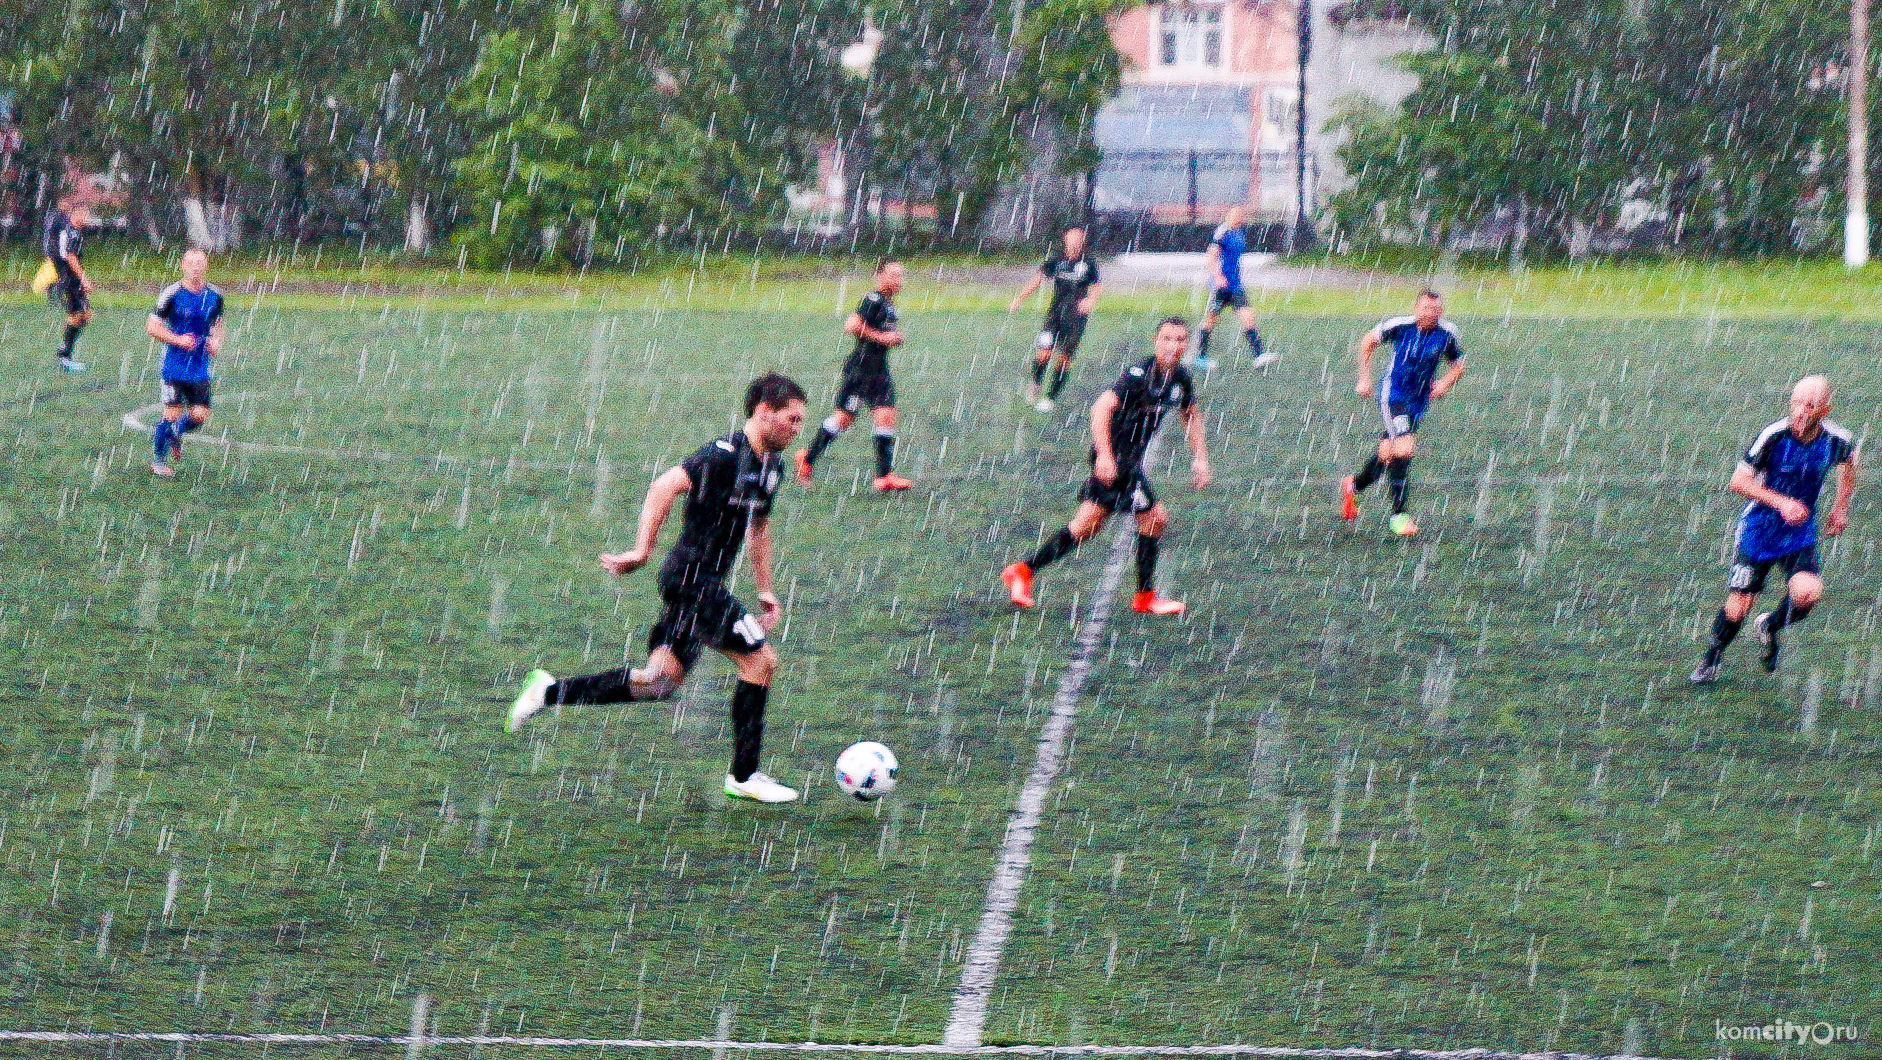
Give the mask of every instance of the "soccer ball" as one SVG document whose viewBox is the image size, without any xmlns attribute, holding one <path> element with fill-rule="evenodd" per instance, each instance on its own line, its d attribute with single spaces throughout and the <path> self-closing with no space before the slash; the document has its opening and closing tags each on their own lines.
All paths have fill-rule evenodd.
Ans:
<svg viewBox="0 0 1882 1060">
<path fill-rule="evenodd" d="M 861 801 L 872 801 L 890 792 L 895 786 L 899 764 L 893 752 L 880 743 L 866 741 L 851 745 L 838 756 L 835 765 L 835 777 L 839 789 Z"/>
</svg>

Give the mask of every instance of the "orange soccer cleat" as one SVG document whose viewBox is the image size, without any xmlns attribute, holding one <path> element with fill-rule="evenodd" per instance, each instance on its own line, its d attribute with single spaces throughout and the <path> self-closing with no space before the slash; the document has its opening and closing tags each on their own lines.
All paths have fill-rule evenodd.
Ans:
<svg viewBox="0 0 1882 1060">
<path fill-rule="evenodd" d="M 1021 562 L 1015 562 L 1002 570 L 1001 579 L 1008 587 L 1012 603 L 1019 608 L 1032 608 L 1035 602 L 1032 593 L 1032 571 L 1028 564 Z"/>
<path fill-rule="evenodd" d="M 1182 602 L 1162 597 L 1154 590 L 1140 590 L 1134 595 L 1133 610 L 1138 613 L 1161 615 L 1178 615 L 1184 612 L 1186 605 Z"/>
<path fill-rule="evenodd" d="M 913 485 L 912 481 L 892 473 L 875 478 L 873 485 L 876 490 L 884 492 L 893 491 L 899 491 L 908 489 Z"/>
<path fill-rule="evenodd" d="M 1359 513 L 1356 488 L 1353 476 L 1347 476 L 1340 482 L 1342 497 L 1341 518 L 1348 521 L 1356 520 Z"/>
<path fill-rule="evenodd" d="M 813 483 L 813 471 L 807 450 L 800 450 L 795 453 L 796 476 L 800 485 L 808 487 Z"/>
</svg>

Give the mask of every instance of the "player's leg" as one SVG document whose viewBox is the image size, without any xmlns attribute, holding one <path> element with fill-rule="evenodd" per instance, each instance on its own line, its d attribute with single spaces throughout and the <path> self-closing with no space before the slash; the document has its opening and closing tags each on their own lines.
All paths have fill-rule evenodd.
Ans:
<svg viewBox="0 0 1882 1060">
<path fill-rule="evenodd" d="M 814 463 L 833 442 L 853 425 L 856 411 L 861 405 L 860 399 L 853 393 L 853 381 L 846 376 L 838 395 L 835 409 L 823 422 L 807 448 L 798 451 L 796 459 L 798 477 L 801 484 L 809 485 L 812 480 Z"/>
<path fill-rule="evenodd" d="M 180 417 L 177 423 L 177 435 L 180 441 L 180 436 L 200 429 L 207 423 L 211 412 L 211 408 L 206 392 L 208 386 L 204 385 L 200 396 L 192 400 L 186 416 Z"/>
<path fill-rule="evenodd" d="M 1133 601 L 1133 610 L 1139 613 L 1162 615 L 1180 615 L 1186 607 L 1183 603 L 1160 596 L 1155 589 L 1155 573 L 1160 551 L 1160 539 L 1167 527 L 1167 509 L 1159 502 L 1136 514 L 1138 532 L 1136 538 L 1137 591 Z"/>
<path fill-rule="evenodd" d="M 535 669 L 526 676 L 524 686 L 513 704 L 506 722 L 506 731 L 515 732 L 533 716 L 548 707 L 569 704 L 606 704 L 667 699 L 681 686 L 689 668 L 669 646 L 653 648 L 644 665 L 637 668 L 622 667 L 594 674 L 559 680 L 545 670 Z"/>
<path fill-rule="evenodd" d="M 1724 604 L 1715 616 L 1705 652 L 1701 662 L 1689 679 L 1695 683 L 1708 683 L 1716 679 L 1723 653 L 1738 634 L 1758 595 L 1762 590 L 1772 561 L 1753 561 L 1740 554 L 1735 559 L 1728 575 L 1728 594 Z"/>
<path fill-rule="evenodd" d="M 171 383 L 166 382 L 161 385 L 162 412 L 153 432 L 153 454 L 152 473 L 161 477 L 170 477 L 175 473 L 170 462 L 177 455 L 179 442 L 178 424 L 185 414 L 187 406 L 184 399 Z"/>
<path fill-rule="evenodd" d="M 1041 400 L 1045 376 L 1054 348 L 1057 343 L 1057 321 L 1049 315 L 1043 324 L 1035 345 L 1034 356 L 1031 366 L 1031 382 L 1027 390 L 1026 399 L 1029 404 L 1035 404 Z"/>
<path fill-rule="evenodd" d="M 1035 572 L 1072 553 L 1085 541 L 1093 537 L 1109 518 L 1111 511 L 1108 506 L 1087 496 L 1094 491 L 1089 481 L 1085 490 L 1081 492 L 1081 503 L 1069 523 L 1044 541 L 1028 560 L 1011 564 L 1002 571 L 1001 575 L 1015 606 L 1033 607 L 1032 578 Z"/>
<path fill-rule="evenodd" d="M 1755 623 L 1756 631 L 1764 650 L 1760 662 L 1768 673 L 1776 670 L 1781 649 L 1779 634 L 1783 629 L 1806 618 L 1822 596 L 1823 586 L 1813 555 L 1807 564 L 1798 564 L 1788 580 L 1786 596 L 1775 610 L 1759 616 Z"/>
<path fill-rule="evenodd" d="M 1197 366 L 1206 370 L 1214 366 L 1209 354 L 1209 348 L 1212 332 L 1219 318 L 1220 313 L 1227 300 L 1227 290 L 1217 290 L 1212 295 L 1209 308 L 1204 315 L 1199 329 L 1197 351 L 1195 362 Z"/>
<path fill-rule="evenodd" d="M 1069 311 L 1059 331 L 1055 354 L 1053 375 L 1046 396 L 1047 400 L 1056 402 L 1068 379 L 1070 366 L 1082 337 L 1087 319 Z"/>
<path fill-rule="evenodd" d="M 892 491 L 908 489 L 912 485 L 911 481 L 893 472 L 893 461 L 897 435 L 896 430 L 897 420 L 892 383 L 884 395 L 888 402 L 872 408 L 873 434 L 877 460 L 877 476 L 873 484 L 878 491 Z"/>
<path fill-rule="evenodd" d="M 798 798 L 798 791 L 781 784 L 759 771 L 768 690 L 779 660 L 761 624 L 721 585 L 702 592 L 698 610 L 701 633 L 736 666 L 737 676 L 729 707 L 735 740 L 730 770 L 724 779 L 723 790 L 727 796 L 769 803 L 789 802 Z"/>
<path fill-rule="evenodd" d="M 1408 471 L 1416 450 L 1414 433 L 1408 431 L 1389 440 L 1387 457 L 1385 469 L 1390 492 L 1392 511 L 1390 525 L 1393 532 L 1402 536 L 1413 536 L 1419 531 L 1406 512 L 1409 495 Z"/>
<path fill-rule="evenodd" d="M 1275 362 L 1279 356 L 1265 350 L 1263 341 L 1255 325 L 1255 315 L 1253 309 L 1247 306 L 1245 296 L 1237 309 L 1238 318 L 1243 328 L 1253 362 L 1254 367 L 1263 368 Z"/>
<path fill-rule="evenodd" d="M 65 284 L 65 296 L 66 320 L 61 344 L 58 351 L 58 359 L 62 368 L 70 372 L 84 371 L 88 366 L 74 358 L 75 347 L 81 333 L 92 317 L 87 296 L 75 275 Z"/>
</svg>

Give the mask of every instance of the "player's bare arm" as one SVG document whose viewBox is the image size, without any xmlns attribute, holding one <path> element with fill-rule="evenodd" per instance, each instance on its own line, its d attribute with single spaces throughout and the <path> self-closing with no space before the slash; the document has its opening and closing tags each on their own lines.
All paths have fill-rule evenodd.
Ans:
<svg viewBox="0 0 1882 1060">
<path fill-rule="evenodd" d="M 211 328 L 205 344 L 206 352 L 213 357 L 219 355 L 224 339 L 224 326 L 219 319 Z"/>
<path fill-rule="evenodd" d="M 903 340 L 899 330 L 880 330 L 871 327 L 864 322 L 860 314 L 852 313 L 845 322 L 845 331 L 854 337 L 886 346 L 893 347 L 901 345 Z"/>
<path fill-rule="evenodd" d="M 1090 315 L 1102 290 L 1102 284 L 1094 282 L 1088 290 L 1086 296 L 1077 303 L 1077 311 L 1082 315 Z"/>
<path fill-rule="evenodd" d="M 1362 398 L 1371 398 L 1374 393 L 1372 362 L 1373 353 L 1382 340 L 1376 329 L 1365 334 L 1360 343 L 1358 358 L 1358 380 L 1355 393 Z"/>
<path fill-rule="evenodd" d="M 1857 467 L 1856 459 L 1853 453 L 1840 467 L 1836 498 L 1826 518 L 1823 533 L 1827 536 L 1837 536 L 1848 526 L 1848 510 L 1855 486 Z"/>
<path fill-rule="evenodd" d="M 773 542 L 770 534 L 768 517 L 759 517 L 752 520 L 747 539 L 749 559 L 758 591 L 757 597 L 762 609 L 757 621 L 766 632 L 770 632 L 782 617 L 782 605 L 773 590 Z"/>
<path fill-rule="evenodd" d="M 1115 481 L 1117 473 L 1115 457 L 1111 447 L 1110 426 L 1119 401 L 1115 392 L 1106 389 L 1094 403 L 1091 411 L 1090 428 L 1096 455 L 1094 463 L 1094 474 L 1103 484 L 1110 485 Z"/>
<path fill-rule="evenodd" d="M 1016 312 L 1027 298 L 1031 297 L 1040 287 L 1044 278 L 1043 274 L 1036 272 L 1028 283 L 1013 299 L 1009 305 L 1009 312 Z"/>
<path fill-rule="evenodd" d="M 1213 278 L 1214 286 L 1218 289 L 1226 287 L 1228 283 L 1223 267 L 1221 248 L 1219 244 L 1212 242 L 1207 249 L 1207 257 Z"/>
<path fill-rule="evenodd" d="M 1465 371 L 1466 363 L 1462 358 L 1453 362 L 1445 374 L 1433 384 L 1430 395 L 1434 399 L 1441 398 L 1450 391 L 1461 378 Z"/>
<path fill-rule="evenodd" d="M 147 317 L 146 331 L 149 336 L 161 342 L 187 350 L 195 349 L 197 338 L 193 335 L 185 335 L 176 333 L 170 330 L 161 317 L 153 313 Z M 219 322 L 216 326 L 219 331 L 221 326 Z"/>
<path fill-rule="evenodd" d="M 1770 489 L 1759 483 L 1755 470 L 1741 465 L 1734 472 L 1729 484 L 1731 490 L 1747 498 L 1764 504 L 1776 510 L 1787 525 L 1800 525 L 1810 518 L 1810 509 L 1801 502 Z M 1842 492 L 1839 485 L 1839 500 Z"/>
<path fill-rule="evenodd" d="M 693 482 L 684 468 L 675 466 L 656 478 L 650 487 L 641 511 L 635 545 L 624 553 L 603 554 L 598 558 L 601 564 L 610 574 L 621 575 L 630 573 L 645 565 L 654 549 L 659 531 L 677 499 L 692 490 Z"/>
<path fill-rule="evenodd" d="M 1199 404 L 1193 404 L 1182 410 L 1185 422 L 1186 440 L 1192 452 L 1192 483 L 1195 489 L 1204 489 L 1212 483 L 1212 473 L 1206 450 L 1205 433 L 1205 418 Z"/>
</svg>

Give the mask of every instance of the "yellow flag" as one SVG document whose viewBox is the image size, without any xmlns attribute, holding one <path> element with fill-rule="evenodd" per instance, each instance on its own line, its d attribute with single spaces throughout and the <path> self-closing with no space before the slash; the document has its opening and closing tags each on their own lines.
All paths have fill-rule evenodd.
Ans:
<svg viewBox="0 0 1882 1060">
<path fill-rule="evenodd" d="M 58 278 L 58 272 L 50 258 L 43 260 L 32 281 L 32 290 L 39 295 L 45 295 Z"/>
</svg>

